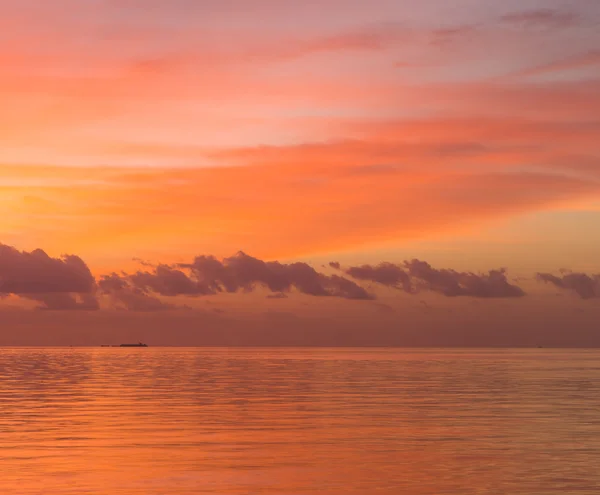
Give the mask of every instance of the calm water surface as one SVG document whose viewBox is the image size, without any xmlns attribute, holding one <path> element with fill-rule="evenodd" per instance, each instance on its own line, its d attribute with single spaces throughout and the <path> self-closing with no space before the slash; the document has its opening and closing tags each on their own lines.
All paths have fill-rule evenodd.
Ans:
<svg viewBox="0 0 600 495">
<path fill-rule="evenodd" d="M 0 494 L 58 494 L 139 495 L 238 494 L 600 494 L 600 352 L 568 350 L 376 350 L 107 348 L 37 349 L 0 349 Z"/>
</svg>

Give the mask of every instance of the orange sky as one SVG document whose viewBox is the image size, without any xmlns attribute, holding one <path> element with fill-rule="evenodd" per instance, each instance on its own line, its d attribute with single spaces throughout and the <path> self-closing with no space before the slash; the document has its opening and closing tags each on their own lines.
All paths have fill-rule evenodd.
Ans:
<svg viewBox="0 0 600 495">
<path fill-rule="evenodd" d="M 345 267 L 424 258 L 436 268 L 478 273 L 507 266 L 512 277 L 534 277 L 537 272 L 558 274 L 561 268 L 592 275 L 600 271 L 600 51 L 600 3 L 588 0 L 480 2 L 475 0 L 410 2 L 402 0 L 324 0 L 318 4 L 255 0 L 224 2 L 87 1 L 63 0 L 46 5 L 32 0 L 0 1 L 0 108 L 0 234 L 0 243 L 27 252 L 40 248 L 55 258 L 67 253 L 81 256 L 98 281 L 106 273 L 139 270 L 138 258 L 155 264 L 188 263 L 201 254 L 225 258 L 241 250 L 262 260 L 304 261 L 317 268 L 337 260 Z M 224 308 L 244 308 L 246 296 L 238 293 Z M 527 292 L 544 293 L 548 285 L 533 282 Z M 24 293 L 4 288 L 5 302 Z"/>
</svg>

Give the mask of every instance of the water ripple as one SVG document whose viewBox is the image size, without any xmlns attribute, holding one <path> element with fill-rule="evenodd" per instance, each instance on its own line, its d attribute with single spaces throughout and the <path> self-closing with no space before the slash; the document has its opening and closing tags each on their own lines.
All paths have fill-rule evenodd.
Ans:
<svg viewBox="0 0 600 495">
<path fill-rule="evenodd" d="M 403 494 L 600 494 L 600 352 L 577 350 L 426 350 L 236 349 L 84 349 L 13 349 L 0 349 L 0 493 L 9 495 L 58 494 L 122 495 L 195 494 Z"/>
</svg>

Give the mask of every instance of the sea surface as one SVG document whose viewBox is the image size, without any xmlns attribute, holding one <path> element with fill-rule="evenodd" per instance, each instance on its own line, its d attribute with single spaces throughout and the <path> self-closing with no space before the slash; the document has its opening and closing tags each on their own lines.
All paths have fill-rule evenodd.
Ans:
<svg viewBox="0 0 600 495">
<path fill-rule="evenodd" d="M 600 350 L 283 349 L 151 348 L 134 349 L 108 348 L 0 348 L 0 495 L 59 495 L 316 494 L 364 495 L 437 494 L 600 494 Z"/>
</svg>

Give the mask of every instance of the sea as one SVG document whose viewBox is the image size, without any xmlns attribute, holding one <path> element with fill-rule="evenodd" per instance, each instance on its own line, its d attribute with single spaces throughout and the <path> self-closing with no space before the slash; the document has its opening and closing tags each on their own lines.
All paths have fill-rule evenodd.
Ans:
<svg viewBox="0 0 600 495">
<path fill-rule="evenodd" d="M 517 494 L 600 494 L 600 350 L 510 349 L 148 348 L 0 348 L 0 495 L 133 495 L 268 494 L 286 495 Z"/>
</svg>

